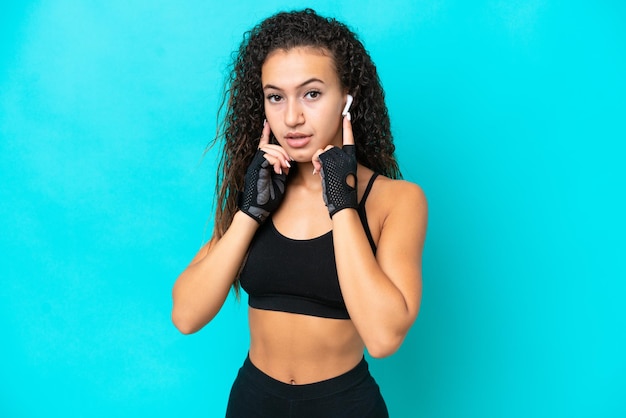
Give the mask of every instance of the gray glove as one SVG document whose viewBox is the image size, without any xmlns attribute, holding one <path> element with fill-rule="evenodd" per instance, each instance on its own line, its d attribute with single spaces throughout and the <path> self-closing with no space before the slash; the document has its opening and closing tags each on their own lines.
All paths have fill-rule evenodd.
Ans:
<svg viewBox="0 0 626 418">
<path fill-rule="evenodd" d="M 274 211 L 279 207 L 285 192 L 286 174 L 275 174 L 273 167 L 264 157 L 265 152 L 258 150 L 254 156 L 246 172 L 244 183 L 244 190 L 239 193 L 238 206 L 240 210 L 250 216 L 261 224 Z"/>
</svg>

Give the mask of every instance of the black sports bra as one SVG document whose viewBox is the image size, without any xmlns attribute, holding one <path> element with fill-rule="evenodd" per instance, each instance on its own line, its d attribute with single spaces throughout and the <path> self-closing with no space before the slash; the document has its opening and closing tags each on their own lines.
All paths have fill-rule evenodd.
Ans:
<svg viewBox="0 0 626 418">
<path fill-rule="evenodd" d="M 286 237 L 277 230 L 270 217 L 257 231 L 250 245 L 247 259 L 239 277 L 241 286 L 249 295 L 249 306 L 259 309 L 288 312 L 327 318 L 350 319 L 344 302 L 338 280 L 333 244 L 332 230 L 318 237 L 302 240 L 297 240 Z M 366 220 L 365 203 L 377 174 L 375 173 L 370 179 L 357 210 L 374 254 L 377 250 Z"/>
</svg>

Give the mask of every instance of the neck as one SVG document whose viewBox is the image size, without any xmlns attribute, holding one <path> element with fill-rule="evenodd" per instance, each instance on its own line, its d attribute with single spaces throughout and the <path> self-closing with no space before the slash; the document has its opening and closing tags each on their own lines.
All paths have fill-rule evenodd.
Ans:
<svg viewBox="0 0 626 418">
<path fill-rule="evenodd" d="M 316 190 L 321 189 L 321 183 L 319 173 L 313 174 L 313 165 L 310 161 L 306 163 L 298 163 L 297 170 L 291 178 L 290 180 L 292 183 L 304 186 L 308 189 Z"/>
</svg>

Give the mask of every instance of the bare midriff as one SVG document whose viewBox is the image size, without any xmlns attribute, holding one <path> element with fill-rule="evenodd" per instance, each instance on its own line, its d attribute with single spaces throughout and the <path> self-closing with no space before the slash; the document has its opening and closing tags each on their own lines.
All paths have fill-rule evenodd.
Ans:
<svg viewBox="0 0 626 418">
<path fill-rule="evenodd" d="M 351 320 L 322 318 L 312 316 L 249 308 L 249 324 L 251 336 L 250 353 L 250 361 L 261 371 L 275 379 L 288 384 L 307 384 L 326 380 L 343 374 L 355 367 L 363 357 L 364 345 Z"/>
</svg>

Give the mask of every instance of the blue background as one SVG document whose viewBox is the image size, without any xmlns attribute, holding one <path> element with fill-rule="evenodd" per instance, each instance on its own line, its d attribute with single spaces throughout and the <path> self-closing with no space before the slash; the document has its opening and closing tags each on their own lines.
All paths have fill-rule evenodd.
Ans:
<svg viewBox="0 0 626 418">
<path fill-rule="evenodd" d="M 312 5 L 322 14 L 338 17 L 359 33 L 378 66 L 386 90 L 400 162 L 406 178 L 422 185 L 430 201 L 430 222 L 424 258 L 424 297 L 420 316 L 397 355 L 370 363 L 394 417 L 626 417 L 625 211 L 626 69 L 626 8 L 621 1 L 435 1 L 255 1 L 225 2 L 187 1 L 59 1 L 4 2 L 0 16 L 0 355 L 0 413 L 1 417 L 222 416 L 231 382 L 247 351 L 246 303 L 229 299 L 215 321 L 193 336 L 181 336 L 170 322 L 172 283 L 210 233 L 216 153 L 202 154 L 215 131 L 217 107 L 229 58 L 246 29 L 278 10 Z"/>
</svg>

